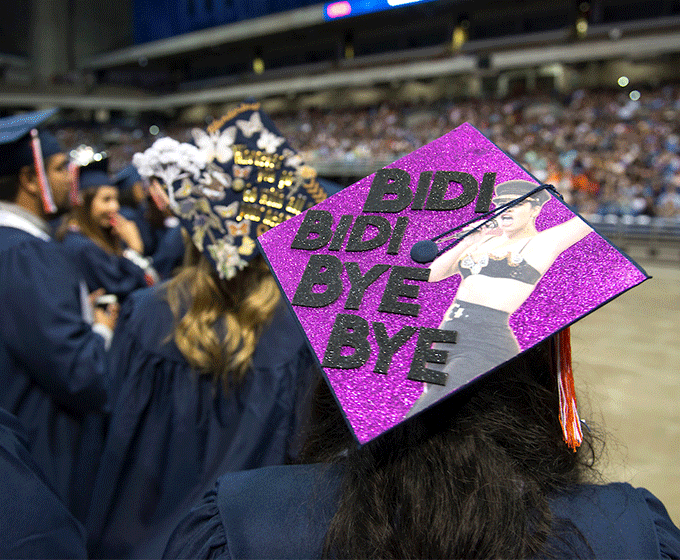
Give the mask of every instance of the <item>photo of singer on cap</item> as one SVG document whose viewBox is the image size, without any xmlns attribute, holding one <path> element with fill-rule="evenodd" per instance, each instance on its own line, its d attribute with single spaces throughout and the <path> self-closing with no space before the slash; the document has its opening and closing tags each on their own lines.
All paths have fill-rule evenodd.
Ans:
<svg viewBox="0 0 680 560">
<path fill-rule="evenodd" d="M 476 229 L 434 260 L 430 266 L 429 282 L 437 282 L 458 274 L 461 279 L 455 298 L 445 314 L 439 329 L 458 331 L 457 344 L 437 343 L 432 348 L 449 351 L 445 364 L 428 363 L 428 368 L 447 373 L 447 385 L 424 384 L 423 392 L 409 412 L 408 417 L 430 406 L 457 387 L 467 382 L 479 372 L 485 372 L 517 355 L 521 351 L 516 338 L 509 325 L 509 318 L 531 294 L 541 278 L 561 253 L 593 231 L 580 217 L 574 217 L 558 225 L 539 231 L 535 224 L 543 206 L 551 197 L 546 190 L 538 190 L 523 201 L 508 208 L 495 219 L 477 229 L 473 223 L 468 230 Z M 525 180 L 511 180 L 496 185 L 493 201 L 497 208 L 536 189 L 537 185 Z M 484 352 L 479 351 L 479 340 L 484 340 Z"/>
</svg>

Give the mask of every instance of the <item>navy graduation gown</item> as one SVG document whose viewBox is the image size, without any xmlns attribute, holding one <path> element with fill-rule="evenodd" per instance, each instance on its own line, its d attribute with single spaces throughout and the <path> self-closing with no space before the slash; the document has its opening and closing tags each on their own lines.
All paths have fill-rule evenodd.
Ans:
<svg viewBox="0 0 680 560">
<path fill-rule="evenodd" d="M 174 227 L 158 230 L 158 242 L 154 253 L 150 255 L 153 265 L 161 279 L 167 279 L 173 276 L 174 271 L 182 265 L 185 249 L 184 242 L 181 231 L 181 226 L 178 225 Z"/>
<path fill-rule="evenodd" d="M 336 507 L 341 481 L 341 471 L 337 466 L 321 465 L 296 465 L 260 469 L 224 475 L 180 523 L 172 535 L 163 558 L 274 558 L 279 559 L 320 558 L 328 525 Z M 548 540 L 556 558 L 678 558 L 680 554 L 680 530 L 672 523 L 662 503 L 647 490 L 634 488 L 627 484 L 619 483 L 604 485 L 580 485 L 551 499 L 550 505 L 554 518 L 572 522 L 582 534 L 592 551 L 573 533 L 562 533 Z"/>
<path fill-rule="evenodd" d="M 155 237 L 151 224 L 144 218 L 145 208 L 143 204 L 137 207 L 121 206 L 119 213 L 137 225 L 144 247 L 144 256 L 149 256 L 155 249 L 157 242 L 156 235 Z"/>
<path fill-rule="evenodd" d="M 302 334 L 287 308 L 282 305 L 258 342 L 251 367 L 242 383 L 227 394 L 207 376 L 199 376 L 189 365 L 172 340 L 173 317 L 164 296 L 164 285 L 132 293 L 123 306 L 110 351 L 113 391 L 116 396 L 107 437 L 86 526 L 88 532 L 90 556 L 99 557 L 160 557 L 170 532 L 190 506 L 212 487 L 217 477 L 225 472 L 284 463 L 291 450 L 313 371 L 311 357 Z"/>
<path fill-rule="evenodd" d="M 79 519 L 84 519 L 84 512 L 89 502 L 88 494 L 97 465 L 98 447 L 103 441 L 104 413 L 108 404 L 107 391 L 105 341 L 83 318 L 81 286 L 77 272 L 63 254 L 59 244 L 13 227 L 0 227 L 0 363 L 0 405 L 20 419 L 26 429 L 31 453 L 59 496 Z"/>
<path fill-rule="evenodd" d="M 38 466 L 30 455 L 26 446 L 24 431 L 18 419 L 0 408 L 0 512 L 0 558 L 86 558 L 85 533 L 81 524 L 74 518 L 54 492 Z"/>
<path fill-rule="evenodd" d="M 133 221 L 137 224 L 144 246 L 144 256 L 150 258 L 153 266 L 161 279 L 169 279 L 173 274 L 174 270 L 182 264 L 185 249 L 180 226 L 168 227 L 154 227 L 145 217 L 145 209 L 143 205 L 137 208 L 123 207 L 120 211 L 123 216 Z"/>
<path fill-rule="evenodd" d="M 137 289 L 149 286 L 144 270 L 130 260 L 125 257 L 109 253 L 85 235 L 76 231 L 68 231 L 62 242 L 64 250 L 78 270 L 80 275 L 85 281 L 90 292 L 103 287 L 107 294 L 115 294 L 121 302 L 132 292 Z"/>
</svg>

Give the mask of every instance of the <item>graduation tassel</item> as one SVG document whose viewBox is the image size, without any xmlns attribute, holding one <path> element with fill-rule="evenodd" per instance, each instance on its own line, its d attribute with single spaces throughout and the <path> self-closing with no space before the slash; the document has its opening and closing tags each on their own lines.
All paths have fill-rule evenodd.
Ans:
<svg viewBox="0 0 680 560">
<path fill-rule="evenodd" d="M 557 334 L 557 358 L 558 386 L 560 406 L 560 421 L 565 442 L 575 452 L 581 444 L 583 437 L 580 419 L 578 414 L 571 360 L 571 353 L 570 332 L 569 328 L 565 328 Z"/>
<path fill-rule="evenodd" d="M 79 172 L 80 166 L 76 162 L 72 161 L 69 164 L 69 168 L 71 180 L 70 199 L 72 206 L 78 206 L 83 202 L 79 193 Z"/>
<path fill-rule="evenodd" d="M 41 192 L 41 196 L 44 210 L 46 214 L 52 214 L 56 212 L 57 208 L 52 196 L 45 169 L 44 164 L 41 145 L 37 129 L 31 129 L 31 147 L 37 176 Z"/>
</svg>

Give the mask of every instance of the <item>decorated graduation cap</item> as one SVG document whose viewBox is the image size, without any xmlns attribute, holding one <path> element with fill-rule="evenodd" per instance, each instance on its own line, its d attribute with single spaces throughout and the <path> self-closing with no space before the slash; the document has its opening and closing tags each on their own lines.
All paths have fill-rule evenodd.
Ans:
<svg viewBox="0 0 680 560">
<path fill-rule="evenodd" d="M 220 278 L 231 279 L 258 253 L 255 237 L 326 198 L 326 194 L 317 181 L 316 171 L 304 163 L 300 155 L 293 149 L 256 102 L 242 104 L 209 125 L 206 130 L 195 128 L 192 132 L 195 144 L 181 143 L 169 138 L 161 138 L 143 153 L 134 155 L 133 162 L 142 177 L 158 180 L 163 191 L 159 194 L 151 180 L 151 193 L 155 200 L 160 194 L 191 236 L 195 245 L 215 265 Z"/>
<path fill-rule="evenodd" d="M 44 162 L 46 158 L 63 151 L 56 137 L 48 131 L 38 128 L 55 113 L 57 109 L 50 109 L 13 116 L 0 119 L 0 176 L 12 175 L 18 173 L 23 166 L 32 166 L 35 170 L 41 190 L 41 196 L 44 210 L 46 214 L 54 213 L 57 209 L 47 177 Z"/>
<path fill-rule="evenodd" d="M 574 449 L 581 443 L 581 435 L 571 373 L 568 326 L 647 278 L 647 274 L 575 214 L 549 185 L 541 185 L 511 158 L 467 123 L 442 137 L 400 159 L 259 237 L 258 241 L 315 354 L 357 440 L 362 444 L 463 388 L 546 339 L 555 340 L 562 423 L 566 443 Z"/>
</svg>

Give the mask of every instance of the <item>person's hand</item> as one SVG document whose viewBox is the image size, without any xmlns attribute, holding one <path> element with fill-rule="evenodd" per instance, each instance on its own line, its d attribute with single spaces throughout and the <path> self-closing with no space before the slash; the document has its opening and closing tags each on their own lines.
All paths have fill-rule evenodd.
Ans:
<svg viewBox="0 0 680 560">
<path fill-rule="evenodd" d="M 117 213 L 112 221 L 112 226 L 114 234 L 118 236 L 129 248 L 140 254 L 143 254 L 144 247 L 139 230 L 135 222 L 126 218 L 119 213 Z"/>
<path fill-rule="evenodd" d="M 105 293 L 105 289 L 103 288 L 99 288 L 89 294 L 89 300 L 91 308 L 95 308 L 97 298 L 104 295 Z"/>
<path fill-rule="evenodd" d="M 119 316 L 120 306 L 118 303 L 109 303 L 106 307 L 94 306 L 94 323 L 103 324 L 113 331 L 114 330 Z"/>
<path fill-rule="evenodd" d="M 478 229 L 472 233 L 469 233 L 484 222 L 479 221 L 471 224 L 461 230 L 457 235 L 457 237 L 461 237 L 465 236 L 463 240 L 465 246 L 470 246 L 483 241 L 491 237 L 502 235 L 502 230 L 498 227 L 498 223 L 496 219 L 492 219 L 485 223 Z"/>
</svg>

